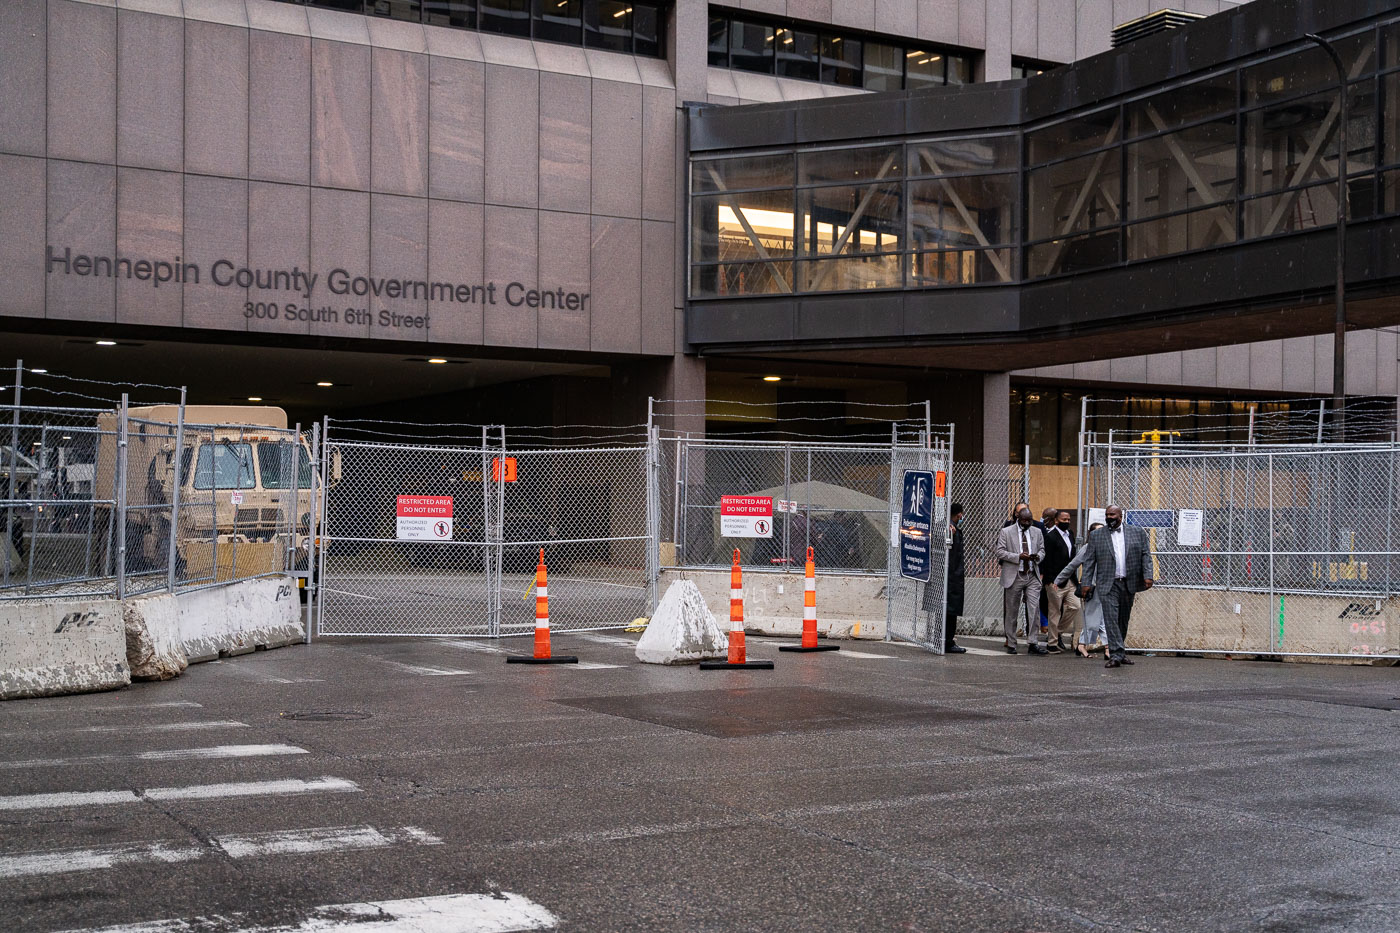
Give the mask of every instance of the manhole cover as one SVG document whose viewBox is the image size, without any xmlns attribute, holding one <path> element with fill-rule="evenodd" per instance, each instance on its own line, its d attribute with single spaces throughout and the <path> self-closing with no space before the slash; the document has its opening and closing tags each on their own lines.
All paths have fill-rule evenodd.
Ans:
<svg viewBox="0 0 1400 933">
<path fill-rule="evenodd" d="M 343 710 L 305 710 L 303 711 L 285 711 L 280 714 L 280 718 L 302 721 L 317 722 L 357 721 L 371 718 L 371 714 L 363 711 Z"/>
</svg>

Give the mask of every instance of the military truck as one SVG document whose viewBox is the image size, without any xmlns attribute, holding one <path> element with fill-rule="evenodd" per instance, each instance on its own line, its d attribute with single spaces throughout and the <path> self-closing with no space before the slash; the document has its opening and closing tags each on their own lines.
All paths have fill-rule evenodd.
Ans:
<svg viewBox="0 0 1400 933">
<path fill-rule="evenodd" d="M 129 408 L 125 540 L 127 573 L 163 572 L 168 565 L 171 513 L 177 487 L 179 505 L 175 541 L 176 580 L 189 582 L 222 581 L 271 572 L 306 572 L 310 536 L 313 532 L 312 491 L 317 479 L 308 445 L 288 431 L 286 412 L 274 406 L 186 406 L 181 451 L 176 455 L 177 405 Z M 116 464 L 118 442 L 116 414 L 99 418 L 98 465 Z M 117 497 L 115 468 L 98 469 L 93 498 L 114 501 Z"/>
</svg>

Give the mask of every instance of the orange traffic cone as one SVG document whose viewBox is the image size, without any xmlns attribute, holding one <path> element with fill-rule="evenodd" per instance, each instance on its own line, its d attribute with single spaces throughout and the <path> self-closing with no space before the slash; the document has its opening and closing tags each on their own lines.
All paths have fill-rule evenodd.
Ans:
<svg viewBox="0 0 1400 933">
<path fill-rule="evenodd" d="M 507 663 L 528 663 L 537 664 L 560 663 L 578 663 L 577 656 L 552 656 L 550 643 L 547 574 L 543 551 L 541 547 L 534 588 L 536 596 L 536 618 L 533 656 L 507 656 Z"/>
<path fill-rule="evenodd" d="M 819 645 L 817 630 L 814 549 L 808 546 L 806 558 L 804 590 L 804 612 L 801 645 L 781 645 L 778 650 L 789 652 L 816 652 L 840 650 L 838 645 Z"/>
<path fill-rule="evenodd" d="M 730 630 L 728 636 L 728 655 L 726 661 L 702 661 L 699 667 L 703 670 L 742 668 L 772 669 L 774 665 L 772 661 L 747 661 L 745 641 L 742 578 L 740 563 L 740 551 L 736 548 L 733 553 L 733 560 L 731 568 Z"/>
</svg>

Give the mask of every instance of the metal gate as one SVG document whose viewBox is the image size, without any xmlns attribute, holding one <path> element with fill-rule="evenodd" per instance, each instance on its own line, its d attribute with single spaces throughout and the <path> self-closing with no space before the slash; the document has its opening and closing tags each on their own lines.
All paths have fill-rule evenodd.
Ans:
<svg viewBox="0 0 1400 933">
<path fill-rule="evenodd" d="M 892 451 L 889 484 L 890 546 L 887 564 L 887 638 L 915 643 L 938 654 L 944 653 L 945 614 L 948 579 L 948 507 L 952 499 L 953 430 L 949 425 L 945 433 L 932 436 L 927 445 L 915 448 L 894 446 Z M 930 549 L 931 573 L 927 584 L 900 575 L 898 523 L 902 507 L 903 475 L 906 470 L 926 470 L 943 473 L 945 477 L 943 495 L 936 496 L 934 508 L 934 536 Z"/>
<path fill-rule="evenodd" d="M 533 575 L 542 551 L 549 572 L 551 627 L 555 632 L 619 628 L 648 613 L 655 578 L 654 517 L 648 483 L 651 446 L 511 449 L 505 427 L 483 427 L 479 438 L 432 444 L 414 437 L 396 439 L 353 422 L 338 424 L 326 421 L 321 459 L 324 475 L 337 477 L 322 501 L 316 613 L 317 634 L 496 637 L 531 634 L 534 629 Z M 420 523 L 402 521 L 400 512 L 419 500 L 431 501 L 438 514 L 450 504 L 450 514 L 433 521 L 425 538 Z"/>
</svg>

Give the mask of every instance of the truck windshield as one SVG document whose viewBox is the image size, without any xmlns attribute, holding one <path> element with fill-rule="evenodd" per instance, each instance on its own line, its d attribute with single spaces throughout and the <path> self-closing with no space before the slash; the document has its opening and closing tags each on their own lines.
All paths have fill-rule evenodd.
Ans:
<svg viewBox="0 0 1400 933">
<path fill-rule="evenodd" d="M 284 489 L 289 488 L 290 477 L 286 474 L 290 472 L 293 454 L 291 442 L 281 441 L 273 443 L 258 443 L 258 465 L 263 487 L 269 489 Z M 307 489 L 311 488 L 311 466 L 308 451 L 300 445 L 295 445 L 296 467 L 296 482 L 298 488 Z"/>
<path fill-rule="evenodd" d="M 193 485 L 195 489 L 246 489 L 255 487 L 253 472 L 251 443 L 217 442 L 213 444 L 202 444 L 198 450 Z"/>
</svg>

